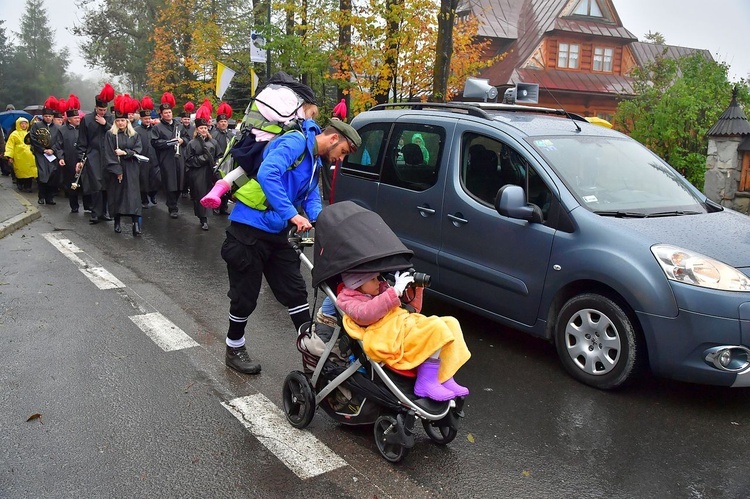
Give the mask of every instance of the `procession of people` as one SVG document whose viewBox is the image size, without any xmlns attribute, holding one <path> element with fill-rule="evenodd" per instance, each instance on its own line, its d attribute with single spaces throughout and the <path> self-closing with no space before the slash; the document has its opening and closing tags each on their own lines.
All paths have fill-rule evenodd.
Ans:
<svg viewBox="0 0 750 499">
<path fill-rule="evenodd" d="M 80 99 L 71 94 L 67 99 L 51 96 L 45 101 L 41 115 L 30 122 L 24 118 L 18 119 L 1 152 L 10 165 L 14 183 L 20 192 L 33 192 L 33 178 L 37 180 L 38 204 L 48 206 L 57 205 L 55 198 L 66 197 L 72 214 L 78 213 L 82 206 L 91 224 L 113 221 L 115 233 L 122 233 L 122 217 L 131 217 L 133 236 L 142 235 L 142 210 L 157 204 L 157 194 L 163 192 L 170 218 L 179 218 L 179 196 L 193 197 L 194 211 L 202 230 L 208 230 L 207 210 L 199 202 L 215 183 L 214 168 L 226 153 L 234 131 L 227 126 L 233 110 L 223 101 L 217 110 L 216 122 L 212 117 L 212 106 L 207 98 L 200 108 L 199 126 L 192 120 L 197 116 L 193 102 L 186 102 L 178 120 L 173 114 L 177 112 L 175 98 L 170 92 L 163 93 L 157 110 L 151 97 L 145 96 L 139 100 L 127 94 L 115 95 L 115 89 L 106 83 L 95 99 L 93 112 L 82 115 Z M 224 196 L 220 208 L 213 210 L 216 215 L 228 215 L 228 196 Z M 194 140 L 194 148 L 187 147 Z"/>
</svg>

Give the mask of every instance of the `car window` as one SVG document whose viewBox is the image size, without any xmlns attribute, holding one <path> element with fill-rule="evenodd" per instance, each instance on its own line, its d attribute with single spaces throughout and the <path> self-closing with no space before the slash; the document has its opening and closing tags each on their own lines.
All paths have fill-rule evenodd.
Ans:
<svg viewBox="0 0 750 499">
<path fill-rule="evenodd" d="M 384 159 L 381 181 L 384 183 L 412 190 L 422 191 L 432 187 L 437 181 L 440 162 L 443 152 L 445 130 L 441 127 L 429 125 L 411 124 L 399 124 L 394 129 Z"/>
<path fill-rule="evenodd" d="M 463 138 L 462 145 L 462 161 L 461 180 L 465 190 L 482 203 L 490 205 L 494 205 L 495 196 L 500 188 L 507 184 L 519 185 L 526 190 L 528 202 L 533 203 L 540 207 L 546 220 L 552 200 L 552 193 L 526 159 L 515 149 L 509 145 L 495 139 L 472 133 L 466 133 Z"/>
<path fill-rule="evenodd" d="M 358 131 L 362 139 L 362 146 L 354 153 L 347 156 L 345 160 L 344 167 L 348 169 L 361 172 L 367 174 L 375 174 L 379 173 L 382 154 L 384 144 L 384 140 L 388 131 L 389 125 L 381 123 L 378 123 L 365 126 Z"/>
<path fill-rule="evenodd" d="M 659 158 L 636 141 L 628 138 L 596 136 L 574 137 L 535 137 L 528 140 L 546 160 L 585 207 L 592 211 L 607 214 L 622 212 L 650 215 L 670 211 L 705 211 L 702 203 L 684 179 Z"/>
</svg>

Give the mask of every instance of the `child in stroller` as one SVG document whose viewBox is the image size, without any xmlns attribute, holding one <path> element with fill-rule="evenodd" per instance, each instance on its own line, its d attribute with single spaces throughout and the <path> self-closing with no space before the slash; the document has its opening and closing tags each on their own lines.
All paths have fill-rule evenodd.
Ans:
<svg viewBox="0 0 750 499">
<path fill-rule="evenodd" d="M 393 288 L 377 273 L 342 273 L 344 286 L 337 297 L 337 305 L 344 313 L 343 323 L 349 335 L 363 342 L 363 348 L 371 360 L 384 362 L 390 367 L 400 370 L 418 369 L 413 393 L 420 397 L 427 397 L 437 401 L 444 401 L 469 394 L 468 389 L 455 382 L 453 375 L 470 357 L 458 321 L 452 317 L 425 316 L 417 313 L 421 310 L 423 287 L 414 287 L 416 296 L 407 302 L 416 310 L 412 315 L 402 305 L 402 297 L 415 278 L 408 272 L 396 272 Z"/>
<path fill-rule="evenodd" d="M 372 425 L 377 446 L 382 456 L 392 462 L 399 462 L 415 444 L 414 424 L 419 418 L 428 437 L 437 444 L 449 444 L 458 434 L 458 419 L 463 418 L 464 396 L 451 393 L 450 399 L 441 401 L 414 394 L 415 380 L 412 373 L 386 370 L 387 362 L 368 358 L 363 340 L 356 339 L 356 322 L 337 318 L 331 327 L 317 322 L 301 329 L 296 344 L 303 357 L 303 370 L 292 371 L 285 380 L 282 394 L 283 408 L 288 421 L 296 428 L 305 428 L 313 419 L 316 407 L 320 407 L 334 420 L 347 425 Z M 372 274 L 402 272 L 411 268 L 412 254 L 378 215 L 346 200 L 323 208 L 317 220 L 314 239 L 291 234 L 289 240 L 303 262 L 311 269 L 316 302 L 319 289 L 337 306 L 336 289 L 347 289 L 341 278 L 347 273 Z M 451 338 L 435 342 L 435 347 L 416 361 L 414 368 L 440 348 L 442 359 L 454 344 L 461 353 L 446 371 L 445 381 L 469 358 L 457 321 L 458 341 L 455 333 L 441 333 Z M 314 244 L 315 265 L 304 255 L 303 248 Z M 411 277 L 408 273 L 400 279 L 400 286 L 406 292 Z M 345 317 L 339 309 L 336 317 Z M 404 317 L 421 315 L 407 313 Z"/>
</svg>

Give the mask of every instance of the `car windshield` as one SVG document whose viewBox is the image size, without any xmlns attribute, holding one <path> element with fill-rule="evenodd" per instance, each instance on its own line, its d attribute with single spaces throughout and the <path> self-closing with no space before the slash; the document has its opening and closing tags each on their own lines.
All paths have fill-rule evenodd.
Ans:
<svg viewBox="0 0 750 499">
<path fill-rule="evenodd" d="M 625 137 L 581 136 L 577 137 L 531 137 L 527 140 L 547 161 L 586 209 L 605 216 L 622 216 L 645 217 L 705 213 L 706 209 L 702 201 L 694 192 L 688 182 L 659 158 L 636 141 Z"/>
</svg>

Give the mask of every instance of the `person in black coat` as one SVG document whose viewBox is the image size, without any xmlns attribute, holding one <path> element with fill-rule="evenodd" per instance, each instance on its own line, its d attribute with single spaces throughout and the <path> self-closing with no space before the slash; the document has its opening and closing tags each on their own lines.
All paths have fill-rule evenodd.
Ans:
<svg viewBox="0 0 750 499">
<path fill-rule="evenodd" d="M 116 112 L 114 124 L 106 136 L 106 142 L 104 151 L 106 162 L 106 179 L 109 202 L 110 212 L 114 217 L 114 232 L 121 233 L 121 215 L 130 215 L 133 223 L 133 236 L 140 236 L 142 232 L 142 211 L 140 192 L 140 171 L 139 160 L 135 155 L 141 155 L 143 149 L 140 135 L 133 128 L 128 118 L 128 114 L 137 111 L 138 101 L 127 96 L 122 96 L 120 100 L 116 99 L 115 104 Z"/>
<path fill-rule="evenodd" d="M 31 149 L 35 158 L 38 176 L 37 180 L 38 186 L 38 204 L 55 205 L 54 196 L 58 188 L 58 168 L 59 162 L 62 157 L 62 151 L 57 148 L 59 143 L 59 129 L 53 122 L 54 114 L 59 101 L 54 97 L 49 97 L 45 103 L 42 113 L 42 120 L 32 124 L 28 136 L 30 140 Z"/>
<path fill-rule="evenodd" d="M 195 214 L 199 219 L 202 230 L 208 230 L 207 215 L 207 209 L 199 202 L 209 191 L 213 184 L 213 168 L 220 153 L 216 140 L 212 138 L 208 131 L 208 120 L 202 116 L 202 111 L 209 112 L 206 108 L 201 107 L 198 111 L 195 121 L 196 130 L 195 136 L 188 144 L 186 150 L 186 170 L 189 187 L 191 191 Z"/>
<path fill-rule="evenodd" d="M 61 165 L 61 180 L 63 190 L 68 198 L 71 213 L 79 213 L 79 189 L 72 189 L 71 186 L 75 179 L 76 171 L 75 167 L 77 160 L 77 152 L 76 148 L 79 135 L 79 129 L 81 120 L 78 109 L 70 109 L 66 111 L 67 121 L 60 129 L 60 133 L 58 138 L 59 142 L 58 148 L 62 150 L 63 154 Z M 84 207 L 89 205 L 84 199 Z"/>
<path fill-rule="evenodd" d="M 143 208 L 149 208 L 149 193 L 151 193 L 153 204 L 156 204 L 155 199 L 155 192 L 158 188 L 161 182 L 155 182 L 155 174 L 154 170 L 158 170 L 158 159 L 155 151 L 151 144 L 151 134 L 152 122 L 151 113 L 153 109 L 153 100 L 148 96 L 144 96 L 140 103 L 142 108 L 140 112 L 141 124 L 135 127 L 135 131 L 140 135 L 143 149 L 142 155 L 148 157 L 149 161 L 140 163 L 140 177 L 141 203 Z"/>
<path fill-rule="evenodd" d="M 114 119 L 112 115 L 108 113 L 108 102 L 114 98 L 114 89 L 107 83 L 95 99 L 95 112 L 87 114 L 82 118 L 79 129 L 79 136 L 77 146 L 77 160 L 76 169 L 81 171 L 80 183 L 83 189 L 83 195 L 91 195 L 91 211 L 89 223 L 95 224 L 101 221 L 112 221 L 108 214 L 106 193 L 103 174 L 104 164 L 103 150 L 105 139 L 105 135 L 112 126 Z"/>
<path fill-rule="evenodd" d="M 231 140 L 232 134 L 228 128 L 228 120 L 232 115 L 232 108 L 226 103 L 222 101 L 217 110 L 217 116 L 216 125 L 211 131 L 211 135 L 218 144 L 219 152 L 219 158 L 222 158 L 226 152 L 227 146 Z M 228 215 L 228 206 L 229 194 L 222 195 L 220 207 L 212 211 L 216 215 Z"/>
<path fill-rule="evenodd" d="M 151 144 L 156 151 L 161 175 L 162 183 L 167 199 L 167 207 L 171 218 L 178 218 L 178 200 L 182 183 L 183 165 L 179 147 L 185 140 L 181 137 L 182 129 L 181 125 L 173 119 L 174 97 L 167 91 L 162 97 L 162 102 L 159 107 L 161 119 L 151 127 Z"/>
</svg>

